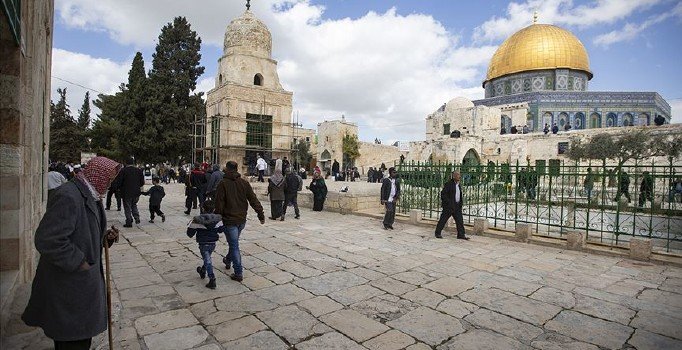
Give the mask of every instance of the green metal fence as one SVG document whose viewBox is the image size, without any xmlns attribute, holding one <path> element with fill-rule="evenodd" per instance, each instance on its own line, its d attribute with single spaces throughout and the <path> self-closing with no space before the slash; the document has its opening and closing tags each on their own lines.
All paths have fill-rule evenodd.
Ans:
<svg viewBox="0 0 682 350">
<path fill-rule="evenodd" d="M 395 165 L 402 179 L 402 194 L 397 206 L 399 212 L 407 214 L 411 209 L 420 209 L 424 218 L 438 219 L 441 208 L 440 191 L 453 172 L 460 171 L 465 199 L 463 213 L 466 222 L 473 222 L 474 218 L 486 218 L 494 228 L 514 230 L 516 223 L 532 224 L 536 235 L 560 237 L 570 231 L 584 231 L 587 240 L 613 245 L 626 243 L 630 237 L 639 236 L 652 238 L 655 250 L 682 254 L 682 194 L 677 191 L 676 183 L 682 176 L 682 165 L 672 163 L 666 166 L 638 163 L 626 164 L 619 169 L 603 164 L 570 162 L 553 159 L 548 161 L 538 160 L 531 164 L 499 164 L 491 162 L 479 165 L 410 162 Z"/>
</svg>

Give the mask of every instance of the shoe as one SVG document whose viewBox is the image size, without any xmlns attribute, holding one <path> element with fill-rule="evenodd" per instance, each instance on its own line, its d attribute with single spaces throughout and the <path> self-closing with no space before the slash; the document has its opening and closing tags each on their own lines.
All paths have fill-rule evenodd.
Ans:
<svg viewBox="0 0 682 350">
<path fill-rule="evenodd" d="M 296 214 L 295 219 L 300 219 L 300 217 L 301 216 L 297 215 Z"/>
<path fill-rule="evenodd" d="M 442 235 L 438 234 L 436 234 L 435 237 L 439 239 L 442 239 L 444 237 Z"/>
<path fill-rule="evenodd" d="M 384 230 L 389 230 L 389 229 L 388 225 L 383 225 Z"/>
<path fill-rule="evenodd" d="M 284 217 L 283 215 L 280 219 L 280 221 L 284 221 Z"/>
<path fill-rule="evenodd" d="M 148 221 L 150 222 L 148 223 L 154 223 L 154 220 L 152 219 Z"/>
<path fill-rule="evenodd" d="M 230 275 L 230 278 L 233 280 L 240 282 L 243 280 L 243 276 L 241 275 L 237 275 L 233 273 L 233 274 Z"/>
<path fill-rule="evenodd" d="M 231 262 L 226 258 L 228 257 L 224 257 L 222 260 L 225 265 L 227 270 L 231 269 Z"/>
<path fill-rule="evenodd" d="M 108 207 L 107 207 L 104 209 L 108 211 L 111 209 Z"/>
<path fill-rule="evenodd" d="M 117 211 L 121 211 L 121 208 L 118 208 Z"/>
<path fill-rule="evenodd" d="M 216 289 L 216 280 L 215 278 L 211 278 L 207 284 L 206 283 L 206 287 L 212 289 Z"/>
<path fill-rule="evenodd" d="M 198 266 L 196 269 L 196 270 L 199 275 L 201 279 L 204 279 L 206 274 L 206 272 L 203 266 Z"/>
<path fill-rule="evenodd" d="M 470 238 L 468 237 L 457 237 L 457 239 L 470 240 Z"/>
<path fill-rule="evenodd" d="M 197 206 L 193 206 L 192 210 L 193 209 L 197 209 Z"/>
<path fill-rule="evenodd" d="M 391 230 L 395 229 L 393 228 L 392 225 L 388 225 L 388 228 Z"/>
<path fill-rule="evenodd" d="M 190 215 L 190 211 L 188 210 L 183 212 L 187 215 Z"/>
<path fill-rule="evenodd" d="M 165 222 L 166 218 L 165 215 L 161 215 L 162 219 L 162 222 Z"/>
<path fill-rule="evenodd" d="M 141 220 L 140 222 L 140 219 L 135 219 L 135 224 L 140 224 Z"/>
<path fill-rule="evenodd" d="M 132 227 L 132 223 L 127 223 L 123 225 L 123 227 L 130 228 Z"/>
</svg>

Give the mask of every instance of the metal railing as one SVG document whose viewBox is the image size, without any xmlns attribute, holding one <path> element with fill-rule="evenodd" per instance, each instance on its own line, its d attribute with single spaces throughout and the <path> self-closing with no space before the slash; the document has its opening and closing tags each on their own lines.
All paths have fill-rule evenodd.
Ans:
<svg viewBox="0 0 682 350">
<path fill-rule="evenodd" d="M 652 237 L 654 250 L 682 254 L 682 196 L 675 181 L 682 177 L 682 164 L 661 165 L 637 163 L 627 164 L 618 169 L 611 165 L 555 160 L 539 160 L 532 164 L 499 164 L 491 162 L 479 165 L 412 162 L 395 165 L 402 179 L 402 194 L 397 206 L 398 212 L 405 214 L 414 209 L 421 210 L 424 218 L 438 219 L 441 207 L 440 192 L 445 182 L 449 180 L 453 171 L 461 172 L 464 197 L 463 213 L 465 222 L 473 223 L 474 218 L 486 218 L 492 227 L 514 231 L 516 223 L 532 224 L 536 235 L 560 237 L 570 231 L 584 231 L 587 241 L 615 245 L 626 243 L 631 236 Z"/>
</svg>

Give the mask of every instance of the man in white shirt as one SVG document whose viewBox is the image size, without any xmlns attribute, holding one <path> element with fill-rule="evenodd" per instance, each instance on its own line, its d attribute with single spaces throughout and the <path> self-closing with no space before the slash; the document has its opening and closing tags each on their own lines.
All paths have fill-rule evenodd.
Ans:
<svg viewBox="0 0 682 350">
<path fill-rule="evenodd" d="M 258 153 L 257 158 L 256 168 L 258 172 L 258 181 L 260 182 L 264 182 L 264 175 L 266 168 L 267 170 L 267 165 L 266 161 L 262 158 L 260 154 L 259 155 Z"/>
<path fill-rule="evenodd" d="M 397 178 L 397 170 L 392 166 L 389 170 L 389 177 L 382 180 L 381 195 L 381 204 L 385 205 L 386 211 L 383 224 L 385 230 L 389 229 L 393 230 L 392 224 L 393 225 L 395 218 L 395 205 L 399 198 L 400 194 L 400 179 Z"/>
<path fill-rule="evenodd" d="M 464 227 L 462 210 L 463 206 L 463 199 L 462 189 L 460 184 L 461 176 L 459 172 L 453 172 L 451 180 L 448 181 L 441 192 L 442 210 L 440 218 L 436 227 L 435 236 L 437 238 L 443 238 L 441 233 L 451 215 L 455 221 L 457 229 L 457 239 L 469 240 L 469 238 L 465 236 L 465 231 Z"/>
</svg>

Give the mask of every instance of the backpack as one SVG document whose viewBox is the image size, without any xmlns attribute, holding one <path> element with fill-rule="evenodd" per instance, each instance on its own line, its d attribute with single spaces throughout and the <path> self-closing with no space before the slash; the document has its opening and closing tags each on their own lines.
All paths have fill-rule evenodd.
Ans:
<svg viewBox="0 0 682 350">
<path fill-rule="evenodd" d="M 297 191 L 302 191 L 303 183 L 303 181 L 300 175 L 296 174 L 296 175 L 298 182 L 298 187 Z"/>
</svg>

